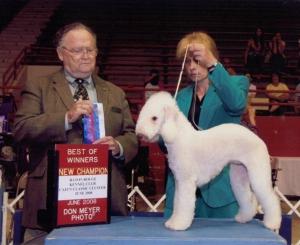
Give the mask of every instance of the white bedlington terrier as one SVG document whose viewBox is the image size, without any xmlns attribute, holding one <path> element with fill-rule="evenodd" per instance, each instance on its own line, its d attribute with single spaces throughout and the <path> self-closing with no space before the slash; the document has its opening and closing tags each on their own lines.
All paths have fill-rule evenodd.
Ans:
<svg viewBox="0 0 300 245">
<path fill-rule="evenodd" d="M 136 134 L 143 140 L 150 142 L 156 142 L 161 135 L 168 150 L 168 158 L 169 166 L 174 175 L 175 181 L 175 188 L 174 207 L 172 215 L 165 223 L 166 227 L 173 230 L 184 230 L 190 227 L 193 220 L 196 199 L 195 194 L 196 188 L 205 184 L 218 175 L 225 166 L 230 163 L 230 175 L 231 185 L 239 206 L 239 210 L 235 218 L 236 222 L 244 223 L 249 221 L 254 217 L 257 212 L 257 200 L 261 204 L 264 214 L 263 222 L 266 227 L 272 230 L 279 230 L 281 222 L 281 211 L 280 202 L 272 187 L 270 158 L 265 143 L 256 135 L 246 128 L 240 125 L 230 123 L 217 126 L 210 129 L 198 131 L 194 129 L 183 114 L 179 109 L 175 101 L 169 93 L 165 92 L 158 92 L 149 98 L 143 107 L 139 115 L 136 126 Z"/>
</svg>

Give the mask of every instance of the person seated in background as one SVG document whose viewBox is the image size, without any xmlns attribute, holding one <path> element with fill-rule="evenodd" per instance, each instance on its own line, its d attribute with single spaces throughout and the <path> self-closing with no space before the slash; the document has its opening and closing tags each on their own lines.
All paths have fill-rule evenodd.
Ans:
<svg viewBox="0 0 300 245">
<path fill-rule="evenodd" d="M 248 98 L 254 98 L 256 95 L 256 91 L 255 91 L 257 88 L 255 84 L 254 85 L 252 77 L 250 73 L 246 73 L 245 76 L 248 77 L 250 85 L 249 86 Z"/>
<path fill-rule="evenodd" d="M 241 124 L 245 126 L 255 133 L 257 134 L 256 119 L 256 111 L 255 107 L 251 104 L 253 98 L 255 98 L 256 94 L 256 85 L 254 84 L 253 83 L 251 75 L 248 73 L 244 75 L 248 77 L 250 83 L 249 88 L 248 97 L 248 101 L 247 106 L 245 110 L 241 120 Z"/>
<path fill-rule="evenodd" d="M 266 94 L 269 99 L 270 99 L 270 103 L 283 103 L 287 102 L 290 96 L 288 92 L 289 90 L 288 86 L 285 83 L 281 82 L 281 77 L 279 73 L 272 73 L 271 78 L 271 83 L 268 84 L 266 88 Z M 270 105 L 269 110 L 269 114 L 272 115 L 282 115 L 286 112 L 287 108 L 286 106 L 282 105 Z M 288 91 L 286 92 L 281 92 L 282 91 Z M 276 92 L 277 91 L 278 91 L 280 92 Z"/>
<path fill-rule="evenodd" d="M 260 76 L 262 72 L 262 65 L 263 65 L 266 48 L 265 40 L 264 38 L 264 34 L 261 28 L 257 28 L 254 33 L 252 37 L 248 40 L 246 48 L 244 55 L 244 60 L 245 66 L 248 72 L 252 74 L 254 74 Z"/>
<path fill-rule="evenodd" d="M 300 104 L 300 80 L 299 78 L 299 82 L 295 88 L 296 92 L 297 91 L 294 95 L 294 100 L 295 102 Z M 296 105 L 295 107 L 295 111 L 298 115 L 300 112 L 300 105 Z"/>
<path fill-rule="evenodd" d="M 149 73 L 149 74 L 145 80 L 144 87 L 145 85 L 145 101 L 153 94 L 157 92 L 157 91 L 154 90 L 158 90 L 161 88 L 160 81 L 160 75 L 158 70 L 156 69 L 151 69 Z"/>
<path fill-rule="evenodd" d="M 269 43 L 269 47 L 271 54 L 270 60 L 271 68 L 272 72 L 279 73 L 284 71 L 286 61 L 286 57 L 284 53 L 286 48 L 286 42 L 283 40 L 280 32 L 277 32 Z"/>
<path fill-rule="evenodd" d="M 230 59 L 226 57 L 225 59 L 224 57 L 222 63 L 224 67 L 230 75 L 235 75 L 237 74 L 234 68 L 233 67 Z"/>
<path fill-rule="evenodd" d="M 300 37 L 298 40 L 298 63 L 297 61 L 298 65 L 298 69 L 300 70 Z"/>
<path fill-rule="evenodd" d="M 56 48 L 57 54 L 63 66 L 58 72 L 26 82 L 25 86 L 22 92 L 22 100 L 15 117 L 14 128 L 14 138 L 16 142 L 24 146 L 28 146 L 29 156 L 29 169 L 28 180 L 25 193 L 22 225 L 26 228 L 24 238 L 25 244 L 43 244 L 48 230 L 38 222 L 38 210 L 46 210 L 47 190 L 47 174 L 48 160 L 47 155 L 49 150 L 53 149 L 55 144 L 81 144 L 83 140 L 82 116 L 92 114 L 93 103 L 102 103 L 104 108 L 105 136 L 93 142 L 93 144 L 107 144 L 112 154 L 111 175 L 110 183 L 111 187 L 111 203 L 110 210 L 113 215 L 127 215 L 128 210 L 127 203 L 127 190 L 123 170 L 124 166 L 135 157 L 138 149 L 138 142 L 135 132 L 135 127 L 124 91 L 115 85 L 98 77 L 95 73 L 96 58 L 98 53 L 96 35 L 90 28 L 80 23 L 72 23 L 61 28 L 56 34 Z"/>
</svg>

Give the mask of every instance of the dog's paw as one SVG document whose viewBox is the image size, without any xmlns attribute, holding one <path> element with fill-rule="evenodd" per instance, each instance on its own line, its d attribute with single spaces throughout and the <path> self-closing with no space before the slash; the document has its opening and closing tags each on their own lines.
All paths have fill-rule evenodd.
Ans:
<svg viewBox="0 0 300 245">
<path fill-rule="evenodd" d="M 172 218 L 171 218 L 165 222 L 165 227 L 169 229 L 174 230 L 180 231 L 181 230 L 185 230 L 189 228 L 192 222 L 180 220 Z"/>
<path fill-rule="evenodd" d="M 237 215 L 235 216 L 235 220 L 240 223 L 246 223 L 252 220 L 255 214 L 254 214 L 250 212 L 243 212 L 239 211 Z"/>
<path fill-rule="evenodd" d="M 246 223 L 248 220 L 243 216 L 245 215 L 243 215 L 239 213 L 239 215 L 238 213 L 235 217 L 235 220 L 240 223 Z"/>
<path fill-rule="evenodd" d="M 249 206 L 243 207 L 244 208 L 240 207 L 240 208 L 236 216 L 235 215 L 235 220 L 240 223 L 245 223 L 251 221 L 256 214 L 257 212 L 257 203 L 256 199 L 253 199 Z"/>
<path fill-rule="evenodd" d="M 279 230 L 279 229 L 281 225 L 281 214 L 280 216 L 276 215 L 274 215 L 271 217 L 266 217 L 266 216 L 265 214 L 263 221 L 265 227 L 271 230 Z"/>
</svg>

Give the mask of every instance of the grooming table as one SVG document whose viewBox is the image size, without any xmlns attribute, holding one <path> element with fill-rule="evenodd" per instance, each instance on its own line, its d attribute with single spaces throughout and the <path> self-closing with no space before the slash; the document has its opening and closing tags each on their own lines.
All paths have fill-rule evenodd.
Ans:
<svg viewBox="0 0 300 245">
<path fill-rule="evenodd" d="M 203 244 L 207 245 L 211 244 L 218 245 L 243 245 L 247 244 L 260 245 L 273 245 L 286 244 L 286 241 L 280 236 L 264 227 L 261 221 L 255 220 L 245 224 L 240 224 L 231 219 L 207 219 L 199 218 L 195 219 L 191 227 L 186 231 L 171 231 L 167 229 L 163 225 L 166 219 L 162 217 L 141 217 L 130 216 L 126 217 L 111 217 L 111 224 L 81 226 L 60 228 L 54 229 L 47 237 L 45 243 L 47 245 L 87 244 L 132 245 L 175 244 Z"/>
</svg>

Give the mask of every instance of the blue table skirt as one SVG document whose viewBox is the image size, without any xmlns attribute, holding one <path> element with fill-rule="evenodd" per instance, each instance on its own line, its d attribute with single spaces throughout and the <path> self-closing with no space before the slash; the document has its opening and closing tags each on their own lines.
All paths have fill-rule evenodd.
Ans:
<svg viewBox="0 0 300 245">
<path fill-rule="evenodd" d="M 173 231 L 169 230 L 164 227 L 165 218 L 161 217 L 132 217 L 112 217 L 110 224 L 81 226 L 61 228 L 54 229 L 47 237 L 45 244 L 65 245 L 70 244 L 74 245 L 79 244 L 87 244 L 132 245 L 149 244 L 153 245 L 168 244 L 203 244 L 207 245 L 211 244 L 234 245 L 250 244 L 257 245 L 273 245 L 286 244 L 285 240 L 280 236 L 264 227 L 261 221 L 255 220 L 245 224 L 240 224 L 231 219 L 210 219 L 196 218 L 190 228 L 185 231 Z"/>
</svg>

